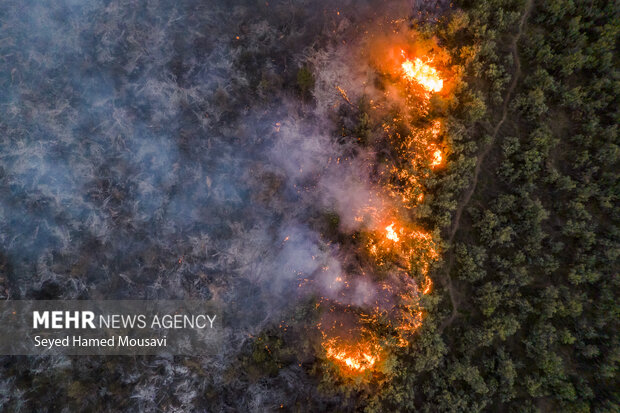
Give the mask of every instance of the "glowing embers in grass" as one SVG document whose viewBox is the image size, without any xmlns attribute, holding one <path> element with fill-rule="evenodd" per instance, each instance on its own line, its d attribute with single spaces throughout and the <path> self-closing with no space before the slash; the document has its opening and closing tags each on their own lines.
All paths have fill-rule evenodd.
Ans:
<svg viewBox="0 0 620 413">
<path fill-rule="evenodd" d="M 392 198 L 399 201 L 406 208 L 414 208 L 424 201 L 424 190 L 423 181 L 430 176 L 431 170 L 441 169 L 445 164 L 445 157 L 440 145 L 440 136 L 442 128 L 441 120 L 433 120 L 429 126 L 409 129 L 407 136 L 403 136 L 399 132 L 401 120 L 396 119 L 393 123 L 389 122 L 383 123 L 383 128 L 386 133 L 394 154 L 392 166 L 382 176 L 383 183 Z"/>
<path fill-rule="evenodd" d="M 425 313 L 420 301 L 421 296 L 430 292 L 432 284 L 428 275 L 419 283 L 406 272 L 398 271 L 388 275 L 384 281 L 376 283 L 372 306 L 357 306 L 322 297 L 318 305 L 322 310 L 321 322 L 317 325 L 322 337 L 321 343 L 326 358 L 345 376 L 353 376 L 378 372 L 385 372 L 385 368 L 389 368 L 383 361 L 394 348 L 408 346 L 413 334 L 422 326 Z"/>
<path fill-rule="evenodd" d="M 360 275 L 340 275 L 343 281 L 337 296 L 330 298 L 322 297 L 318 305 L 323 313 L 321 321 L 318 325 L 326 358 L 339 368 L 342 375 L 357 375 L 383 371 L 383 358 L 393 349 L 408 346 L 412 336 L 422 325 L 425 314 L 419 298 L 432 291 L 432 282 L 428 274 L 431 263 L 438 258 L 438 248 L 431 234 L 399 220 L 392 214 L 392 218 L 376 228 L 365 230 L 366 247 L 372 264 L 365 264 L 366 269 L 375 267 L 376 275 L 373 281 L 360 289 Z"/>
<path fill-rule="evenodd" d="M 413 81 L 421 85 L 427 92 L 438 92 L 442 90 L 444 82 L 435 68 L 424 62 L 419 57 L 411 60 L 406 57 L 405 52 L 401 49 L 401 56 L 405 59 L 401 66 L 404 77 L 409 81 Z"/>
<path fill-rule="evenodd" d="M 358 307 L 341 303 L 322 297 L 320 305 L 323 310 L 321 322 L 317 325 L 322 337 L 321 344 L 325 352 L 326 358 L 335 364 L 342 373 L 355 375 L 377 369 L 382 357 L 383 348 L 373 326 L 379 312 L 378 306 L 372 308 L 373 314 L 367 315 Z"/>
<path fill-rule="evenodd" d="M 437 147 L 435 143 L 429 144 L 429 150 L 432 151 L 431 164 L 431 168 L 435 169 L 441 167 L 444 162 L 442 150 Z M 441 128 L 441 122 L 437 120 L 433 122 L 430 131 L 433 141 L 437 141 Z"/>
<path fill-rule="evenodd" d="M 410 167 L 412 172 L 414 172 L 421 177 L 428 177 L 428 171 L 423 169 L 427 167 L 435 168 L 443 163 L 443 153 L 439 147 L 441 128 L 441 120 L 434 120 L 430 126 L 411 129 L 409 135 L 403 137 L 396 135 L 391 138 L 392 144 L 398 155 L 399 163 Z"/>
</svg>

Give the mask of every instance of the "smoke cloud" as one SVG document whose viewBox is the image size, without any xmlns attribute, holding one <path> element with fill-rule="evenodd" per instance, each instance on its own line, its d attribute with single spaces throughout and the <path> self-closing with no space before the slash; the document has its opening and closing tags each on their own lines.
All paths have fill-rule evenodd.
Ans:
<svg viewBox="0 0 620 413">
<path fill-rule="evenodd" d="M 333 113 L 346 102 L 337 86 L 346 92 L 348 100 L 377 95 L 368 63 L 359 59 L 358 35 L 374 25 L 386 25 L 391 19 L 408 17 L 412 5 L 406 2 L 387 5 L 378 1 L 319 2 L 137 1 L 63 1 L 47 2 L 7 0 L 0 11 L 0 243 L 0 273 L 5 283 L 4 298 L 17 299 L 154 299 L 211 298 L 239 317 L 239 327 L 230 332 L 230 346 L 223 355 L 199 361 L 214 374 L 205 380 L 173 360 L 153 359 L 128 363 L 120 374 L 135 410 L 153 410 L 164 398 L 179 411 L 204 404 L 201 394 L 217 388 L 221 393 L 217 410 L 271 410 L 276 400 L 288 400 L 287 387 L 311 396 L 310 378 L 298 366 L 283 370 L 271 383 L 255 383 L 243 393 L 244 383 L 223 383 L 222 374 L 247 346 L 248 337 L 277 321 L 301 294 L 317 294 L 363 306 L 376 299 L 376 287 L 368 276 L 349 269 L 348 252 L 324 237 L 316 219 L 328 211 L 339 216 L 338 229 L 349 234 L 364 226 L 379 226 L 363 211 L 385 209 L 387 201 L 372 183 L 368 160 L 376 155 L 354 143 L 335 141 Z M 29 359 L 27 368 L 47 374 L 72 368 L 88 372 L 98 360 Z M 296 78 L 301 67 L 311 68 L 315 79 L 310 99 L 300 99 Z M 15 381 L 3 374 L 3 389 L 15 389 Z M 343 279 L 354 284 L 343 298 Z M 0 406 L 8 401 L 4 390 Z M 299 289 L 310 280 L 312 287 Z"/>
</svg>

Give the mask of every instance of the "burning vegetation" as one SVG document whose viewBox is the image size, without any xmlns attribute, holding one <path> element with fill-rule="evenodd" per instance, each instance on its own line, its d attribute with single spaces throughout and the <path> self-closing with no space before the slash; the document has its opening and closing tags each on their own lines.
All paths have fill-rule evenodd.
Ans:
<svg viewBox="0 0 620 413">
<path fill-rule="evenodd" d="M 326 352 L 326 356 L 343 367 L 354 372 L 361 372 L 373 368 L 378 360 L 379 356 L 380 347 L 370 341 L 359 341 L 351 343 L 346 343 L 339 341 L 337 337 L 326 338 L 323 344 Z"/>
<path fill-rule="evenodd" d="M 425 89 L 430 92 L 440 92 L 443 87 L 443 80 L 439 75 L 435 68 L 424 62 L 419 58 L 416 58 L 412 61 L 405 57 L 405 52 L 401 51 L 402 55 L 405 60 L 401 66 L 405 78 L 409 81 L 415 82 L 421 85 Z"/>
<path fill-rule="evenodd" d="M 415 209 L 424 202 L 424 180 L 445 164 L 440 139 L 442 127 L 441 119 L 434 119 L 415 124 L 414 119 L 405 115 L 395 115 L 381 123 L 383 138 L 378 142 L 389 147 L 388 167 L 377 168 L 379 192 L 385 195 L 389 202 L 384 208 L 365 207 L 355 220 L 364 228 L 351 236 L 362 241 L 358 243 L 359 255 L 365 258 L 360 272 L 373 274 L 374 288 L 360 305 L 347 300 L 347 289 L 355 283 L 346 281 L 344 291 L 339 298 L 321 298 L 318 306 L 326 312 L 319 325 L 325 357 L 333 363 L 344 376 L 367 374 L 382 370 L 382 362 L 391 349 L 408 346 L 412 336 L 422 325 L 425 313 L 419 298 L 432 292 L 432 282 L 429 273 L 432 263 L 439 258 L 438 245 L 433 235 L 415 221 Z M 417 113 L 417 119 L 428 116 L 429 102 L 432 94 L 443 91 L 444 81 L 437 69 L 432 66 L 432 58 L 428 56 L 409 57 L 401 49 L 398 75 L 394 83 L 406 98 L 406 113 Z M 338 86 L 338 90 L 349 106 L 351 102 L 344 89 Z M 385 100 L 394 99 L 386 92 Z"/>
</svg>

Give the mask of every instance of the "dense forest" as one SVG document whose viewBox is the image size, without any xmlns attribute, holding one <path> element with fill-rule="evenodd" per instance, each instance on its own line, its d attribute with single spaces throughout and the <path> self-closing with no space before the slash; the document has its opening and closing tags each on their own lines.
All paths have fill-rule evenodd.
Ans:
<svg viewBox="0 0 620 413">
<path fill-rule="evenodd" d="M 124 8 L 115 3 L 76 10 L 68 2 L 48 16 L 36 9 L 31 21 L 53 21 L 34 36 L 18 24 L 23 18 L 15 4 L 0 13 L 0 86 L 6 89 L 0 123 L 0 293 L 6 299 L 198 298 L 225 302 L 231 323 L 230 345 L 218 356 L 122 357 L 1 356 L 0 410 L 8 411 L 127 411 L 619 412 L 620 229 L 619 64 L 620 5 L 613 1 L 549 0 L 461 0 L 394 9 L 380 1 L 332 5 L 327 2 L 272 2 L 206 5 L 190 1 Z M 358 62 L 360 54 L 372 62 L 384 39 L 416 39 L 412 50 L 429 52 L 446 80 L 442 93 L 395 93 L 395 76 L 379 64 Z M 343 324 L 361 323 L 361 338 L 370 330 L 383 347 L 357 370 L 343 367 L 324 344 L 331 332 L 320 329 L 336 313 Z M 356 204 L 375 196 L 375 187 L 389 188 L 390 226 L 415 228 L 409 255 L 376 238 L 372 225 L 358 225 Z M 340 303 L 320 283 L 330 267 L 371 275 Z M 362 293 L 391 283 L 401 289 L 385 302 L 416 292 L 415 308 L 372 311 Z M 423 149 L 443 155 L 435 164 L 432 157 L 410 160 Z M 394 281 L 394 272 L 407 273 L 407 280 Z M 380 254 L 364 252 L 367 245 L 379 248 Z M 36 151 L 37 163 L 22 154 Z M 409 102 L 425 102 L 414 112 Z M 391 237 L 406 238 L 404 228 Z M 417 287 L 403 287 L 411 277 Z"/>
<path fill-rule="evenodd" d="M 467 132 L 459 163 L 473 158 L 474 170 L 468 176 L 450 224 L 443 223 L 449 250 L 436 277 L 443 279 L 450 298 L 437 309 L 436 325 L 425 325 L 416 349 L 404 358 L 401 373 L 382 402 L 393 408 L 430 411 L 618 411 L 618 358 L 618 146 L 618 6 L 612 2 L 510 2 L 466 3 L 437 31 L 465 67 L 469 89 L 485 103 L 464 103 L 462 110 L 475 109 L 475 117 L 458 117 Z M 452 186 L 465 175 L 457 173 L 440 184 Z M 450 210 L 450 206 L 442 203 L 434 208 Z"/>
</svg>

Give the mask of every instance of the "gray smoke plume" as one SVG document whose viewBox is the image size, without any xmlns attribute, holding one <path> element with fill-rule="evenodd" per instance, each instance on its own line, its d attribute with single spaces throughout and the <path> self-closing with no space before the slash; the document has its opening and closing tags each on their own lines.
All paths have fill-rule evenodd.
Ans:
<svg viewBox="0 0 620 413">
<path fill-rule="evenodd" d="M 374 93 L 366 63 L 353 61 L 355 37 L 370 25 L 408 16 L 410 3 L 385 4 L 378 1 L 313 2 L 145 1 L 6 1 L 0 11 L 0 272 L 3 298 L 16 299 L 213 299 L 240 317 L 239 325 L 230 331 L 230 346 L 219 356 L 196 361 L 209 375 L 205 376 L 172 359 L 144 358 L 115 367 L 114 379 L 127 390 L 127 409 L 152 411 L 165 404 L 172 411 L 206 409 L 217 411 L 272 410 L 282 403 L 314 399 L 314 408 L 326 409 L 334 400 L 318 397 L 312 380 L 298 364 L 282 370 L 276 377 L 249 385 L 223 375 L 248 344 L 246 339 L 279 319 L 298 297 L 300 281 L 315 280 L 315 287 L 303 290 L 336 297 L 343 288 L 333 281 L 344 273 L 347 252 L 325 239 L 316 227 L 316 218 L 327 211 L 338 215 L 340 232 L 356 231 L 361 205 L 381 209 L 385 201 L 369 179 L 368 160 L 375 155 L 351 142 L 336 142 L 332 114 L 345 102 L 336 85 L 345 90 L 350 100 Z M 9 369 L 54 377 L 73 371 L 83 375 L 100 374 L 102 359 L 30 358 L 21 361 L 7 358 L 0 391 L 0 406 L 13 410 L 30 398 L 8 373 Z M 359 275 L 350 301 L 361 306 L 374 296 L 372 281 Z M 301 68 L 310 68 L 316 81 L 309 97 L 300 97 L 296 75 Z M 116 399 L 109 396 L 90 396 L 93 406 Z M 31 400 L 28 411 L 43 406 Z"/>
</svg>

